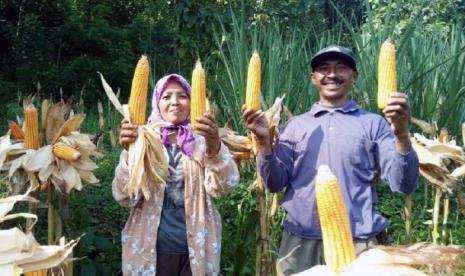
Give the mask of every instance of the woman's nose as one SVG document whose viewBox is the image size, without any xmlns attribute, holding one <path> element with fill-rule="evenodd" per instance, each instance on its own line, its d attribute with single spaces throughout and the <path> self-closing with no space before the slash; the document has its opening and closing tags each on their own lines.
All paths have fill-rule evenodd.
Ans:
<svg viewBox="0 0 465 276">
<path fill-rule="evenodd" d="M 179 104 L 179 98 L 175 96 L 171 98 L 171 104 Z"/>
</svg>

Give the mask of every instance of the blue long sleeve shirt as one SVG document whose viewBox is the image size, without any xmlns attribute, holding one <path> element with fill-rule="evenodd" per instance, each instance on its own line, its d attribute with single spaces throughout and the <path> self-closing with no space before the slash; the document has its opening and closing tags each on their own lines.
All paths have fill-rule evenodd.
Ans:
<svg viewBox="0 0 465 276">
<path fill-rule="evenodd" d="M 341 186 L 351 224 L 351 229 L 354 237 L 361 239 L 371 238 L 387 227 L 388 221 L 374 209 L 378 199 L 374 185 L 375 179 L 379 177 L 390 186 L 391 191 L 409 194 L 415 190 L 419 175 L 418 158 L 413 148 L 404 156 L 395 150 L 395 138 L 389 126 L 383 117 L 359 108 L 353 101 L 348 101 L 342 107 L 330 108 L 315 103 L 308 112 L 292 118 L 284 127 L 270 155 L 259 155 L 259 169 L 267 188 L 271 193 L 286 189 L 282 205 L 287 214 L 283 227 L 295 235 L 308 239 L 322 239 L 315 199 L 314 184 L 317 168 L 321 165 L 328 165 L 337 178 Z"/>
</svg>

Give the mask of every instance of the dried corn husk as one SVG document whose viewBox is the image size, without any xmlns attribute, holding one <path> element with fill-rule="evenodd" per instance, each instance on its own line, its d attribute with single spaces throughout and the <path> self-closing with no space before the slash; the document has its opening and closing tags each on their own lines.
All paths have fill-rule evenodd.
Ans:
<svg viewBox="0 0 465 276">
<path fill-rule="evenodd" d="M 163 122 L 159 122 L 146 126 L 148 125 L 140 126 L 138 129 L 139 134 L 135 142 L 130 145 L 128 153 L 129 182 L 126 189 L 131 196 L 136 197 L 140 190 L 146 199 L 150 199 L 150 193 L 148 183 L 152 183 L 157 188 L 165 184 L 169 173 L 168 168 L 168 163 L 164 154 L 163 147 L 160 138 L 160 128 L 171 124 Z"/>
<path fill-rule="evenodd" d="M 125 189 L 131 197 L 137 197 L 140 191 L 146 200 L 150 198 L 150 191 L 147 183 L 152 183 L 157 188 L 165 184 L 168 176 L 168 162 L 165 157 L 162 144 L 160 140 L 160 128 L 171 124 L 164 122 L 159 122 L 149 125 L 140 125 L 138 128 L 138 136 L 135 142 L 129 146 L 128 155 L 129 181 Z M 102 84 L 107 95 L 117 111 L 119 111 L 124 117 L 129 118 L 128 106 L 121 104 L 111 88 L 105 80 L 102 74 L 100 74 Z"/>
<path fill-rule="evenodd" d="M 55 144 L 59 138 L 63 136 L 67 136 L 72 132 L 77 131 L 84 120 L 86 115 L 82 114 L 77 114 L 72 116 L 61 125 L 59 129 L 55 134 L 51 142 L 51 144 Z"/>
<path fill-rule="evenodd" d="M 54 138 L 61 127 L 65 122 L 65 117 L 70 113 L 70 108 L 67 104 L 61 103 L 56 103 L 52 105 L 48 108 L 46 122 L 45 137 L 48 144 L 51 144 Z"/>
<path fill-rule="evenodd" d="M 2 218 L 6 216 L 13 208 L 17 201 L 26 201 L 36 203 L 38 203 L 38 200 L 28 195 L 30 191 L 29 189 L 24 195 L 16 195 L 5 198 L 1 198 L 0 201 L 0 218 Z"/>
<path fill-rule="evenodd" d="M 410 119 L 412 123 L 416 125 L 425 133 L 431 135 L 435 135 L 435 130 L 434 125 L 427 122 L 423 120 L 412 117 Z"/>
<path fill-rule="evenodd" d="M 0 230 L 0 242 L 2 245 L 0 248 L 0 275 L 19 275 L 22 273 L 55 267 L 61 263 L 69 256 L 79 239 L 70 241 L 68 244 L 59 246 L 40 246 L 30 231 L 30 229 L 25 233 L 15 227 L 10 229 Z M 37 200 L 27 195 L 29 191 L 26 194 L 0 199 L 0 223 L 9 219 L 20 217 L 37 219 L 36 215 L 25 213 L 7 215 L 17 201 L 24 201 L 37 202 Z"/>
<path fill-rule="evenodd" d="M 391 276 L 410 275 L 455 275 L 454 272 L 459 268 L 464 268 L 465 249 L 461 246 L 449 245 L 450 246 L 440 245 L 435 245 L 423 242 L 414 244 L 410 246 L 376 246 L 363 252 L 345 269 L 339 274 L 335 274 L 330 272 L 322 274 L 317 274 L 326 271 L 326 266 L 316 267 L 295 275 L 305 276 L 310 275 L 387 275 Z"/>
<path fill-rule="evenodd" d="M 91 141 L 89 135 L 78 133 L 80 132 L 72 132 L 67 136 L 60 137 L 55 145 L 67 145 L 73 147 L 79 152 L 81 156 L 78 160 L 72 161 L 64 160 L 56 157 L 53 153 L 53 145 L 47 145 L 27 156 L 23 162 L 23 167 L 26 171 L 33 172 L 38 172 L 38 177 L 41 182 L 51 182 L 61 193 L 70 193 L 71 189 L 82 190 L 82 181 L 92 184 L 96 184 L 99 182 L 92 172 L 98 167 L 91 158 L 93 156 L 100 156 L 95 145 Z"/>
<path fill-rule="evenodd" d="M 253 137 L 251 138 L 244 136 L 239 135 L 237 132 L 229 128 L 229 127 L 226 123 L 225 127 L 219 128 L 219 135 L 222 141 L 228 148 L 232 155 L 234 160 L 238 162 L 249 160 L 255 157 L 256 149 L 253 148 Z M 271 131 L 274 132 L 278 128 L 280 120 L 280 116 L 282 109 L 282 102 L 285 96 L 281 97 L 277 97 L 272 107 L 265 111 L 265 116 L 268 122 Z"/>
<path fill-rule="evenodd" d="M 450 139 L 443 129 L 443 134 L 440 139 L 445 142 L 440 142 L 439 138 L 437 139 L 429 139 L 417 133 L 415 133 L 413 138 L 411 138 L 412 145 L 418 155 L 420 166 L 420 174 L 432 184 L 438 187 L 443 191 L 450 193 L 457 189 L 457 179 L 465 174 L 465 168 L 462 167 L 465 165 L 465 155 L 463 150 L 461 147 L 457 146 L 455 140 Z"/>
</svg>

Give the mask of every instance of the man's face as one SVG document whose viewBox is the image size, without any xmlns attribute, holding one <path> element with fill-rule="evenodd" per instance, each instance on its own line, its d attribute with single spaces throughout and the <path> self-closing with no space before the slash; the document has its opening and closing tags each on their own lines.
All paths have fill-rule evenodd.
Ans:
<svg viewBox="0 0 465 276">
<path fill-rule="evenodd" d="M 323 61 L 315 67 L 311 75 L 312 82 L 319 92 L 320 99 L 323 103 L 335 105 L 343 103 L 347 98 L 348 93 L 358 74 L 353 70 L 351 66 L 342 59 L 334 57 L 335 58 L 329 58 Z"/>
</svg>

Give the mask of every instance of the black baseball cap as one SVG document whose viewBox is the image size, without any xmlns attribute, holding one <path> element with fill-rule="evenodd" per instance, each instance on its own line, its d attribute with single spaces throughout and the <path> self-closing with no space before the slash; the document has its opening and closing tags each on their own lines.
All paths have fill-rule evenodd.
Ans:
<svg viewBox="0 0 465 276">
<path fill-rule="evenodd" d="M 357 71 L 356 66 L 356 61 L 354 57 L 354 54 L 352 50 L 348 48 L 336 45 L 332 45 L 322 49 L 315 54 L 312 58 L 311 60 L 311 64 L 312 70 L 314 70 L 316 66 L 326 59 L 330 57 L 335 57 L 340 58 L 347 62 L 352 68 L 355 71 Z"/>
</svg>

